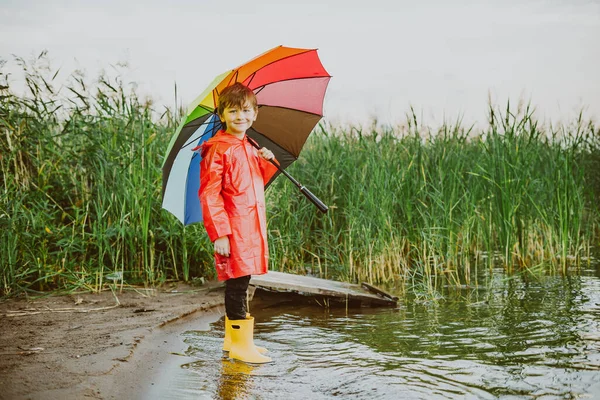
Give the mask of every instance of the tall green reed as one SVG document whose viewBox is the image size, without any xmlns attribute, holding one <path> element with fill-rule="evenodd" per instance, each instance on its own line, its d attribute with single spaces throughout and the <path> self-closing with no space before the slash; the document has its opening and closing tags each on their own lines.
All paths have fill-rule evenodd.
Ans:
<svg viewBox="0 0 600 400">
<path fill-rule="evenodd" d="M 187 238 L 180 223 L 161 209 L 161 161 L 174 126 L 170 109 L 159 119 L 150 101 L 141 101 L 120 77 L 101 76 L 95 84 L 87 85 L 84 77 L 75 73 L 67 84 L 59 86 L 52 83 L 57 74 L 44 66 L 44 54 L 31 65 L 20 59 L 29 93 L 22 96 L 12 93 L 5 78 L 1 89 L 0 106 L 0 166 L 2 170 L 0 202 L 0 266 L 2 270 L 1 292 L 11 294 L 25 290 L 72 289 L 102 290 L 107 275 L 119 272 L 126 283 L 156 284 L 172 278 L 189 279 L 191 275 L 213 276 L 206 240 L 200 227 L 189 228 Z"/>
<path fill-rule="evenodd" d="M 514 109 L 509 105 L 503 111 L 490 107 L 489 126 L 477 132 L 458 121 L 434 130 L 421 124 L 413 111 L 402 126 L 347 126 L 319 125 L 309 139 L 301 157 L 289 170 L 331 207 L 328 215 L 321 215 L 288 181 L 279 177 L 267 191 L 271 269 L 309 273 L 331 278 L 375 283 L 406 282 L 433 294 L 442 283 L 469 284 L 479 268 L 501 265 L 508 271 L 538 271 L 566 273 L 590 257 L 593 242 L 600 237 L 598 201 L 600 197 L 600 133 L 593 123 L 580 118 L 567 126 L 540 126 L 530 108 Z M 151 101 L 142 101 L 121 77 L 100 76 L 92 85 L 76 72 L 65 86 L 54 83 L 57 73 L 44 64 L 44 55 L 31 65 L 20 59 L 29 93 L 23 96 L 12 93 L 0 65 L 0 244 L 1 292 L 8 295 L 25 291 L 55 289 L 103 290 L 107 277 L 123 276 L 123 283 L 153 285 L 172 279 L 189 280 L 196 276 L 214 277 L 211 246 L 201 224 L 184 227 L 161 207 L 161 166 L 164 152 L 179 120 L 178 110 L 165 109 L 161 116 Z"/>
<path fill-rule="evenodd" d="M 509 104 L 504 112 L 490 107 L 490 124 L 481 133 L 457 124 L 446 124 L 435 131 L 419 125 L 415 114 L 409 115 L 405 126 L 339 127 L 322 124 L 310 138 L 300 160 L 289 168 L 291 172 L 332 207 L 328 216 L 320 216 L 293 193 L 293 186 L 280 179 L 269 192 L 271 214 L 270 226 L 276 234 L 272 236 L 271 251 L 275 269 L 298 271 L 314 270 L 317 259 L 318 273 L 356 281 L 382 282 L 412 280 L 432 291 L 442 281 L 458 284 L 471 282 L 471 274 L 482 266 L 491 267 L 499 263 L 509 272 L 516 270 L 562 272 L 588 258 L 590 246 L 597 237 L 598 213 L 596 198 L 600 192 L 588 185 L 600 172 L 585 169 L 586 164 L 596 160 L 600 149 L 597 128 L 580 120 L 570 127 L 541 129 L 530 108 L 512 110 Z"/>
</svg>

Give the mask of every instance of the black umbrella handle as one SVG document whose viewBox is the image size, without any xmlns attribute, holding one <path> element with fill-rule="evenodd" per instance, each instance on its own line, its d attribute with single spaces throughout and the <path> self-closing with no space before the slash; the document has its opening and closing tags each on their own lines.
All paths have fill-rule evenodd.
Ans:
<svg viewBox="0 0 600 400">
<path fill-rule="evenodd" d="M 328 211 L 328 206 L 326 205 L 317 197 L 305 187 L 303 185 L 301 188 L 300 186 L 300 190 L 319 210 L 323 213 L 327 213 Z"/>
<path fill-rule="evenodd" d="M 278 164 L 272 159 L 268 161 L 270 162 L 283 174 L 295 184 L 303 195 L 310 201 L 323 213 L 328 213 L 328 206 L 326 205 L 308 189 L 302 185 Z M 250 144 L 254 146 L 255 148 L 260 150 L 259 144 L 253 139 L 246 135 Z"/>
</svg>

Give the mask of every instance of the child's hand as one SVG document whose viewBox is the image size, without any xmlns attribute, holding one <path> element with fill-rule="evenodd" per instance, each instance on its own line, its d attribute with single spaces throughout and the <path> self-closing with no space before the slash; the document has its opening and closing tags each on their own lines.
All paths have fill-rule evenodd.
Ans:
<svg viewBox="0 0 600 400">
<path fill-rule="evenodd" d="M 215 253 L 216 253 L 223 256 L 229 257 L 230 253 L 230 245 L 229 241 L 228 236 L 223 236 L 215 240 L 214 245 L 214 249 Z"/>
<path fill-rule="evenodd" d="M 270 160 L 274 158 L 274 154 L 269 150 L 267 148 L 263 147 L 258 152 L 259 156 L 266 160 Z"/>
</svg>

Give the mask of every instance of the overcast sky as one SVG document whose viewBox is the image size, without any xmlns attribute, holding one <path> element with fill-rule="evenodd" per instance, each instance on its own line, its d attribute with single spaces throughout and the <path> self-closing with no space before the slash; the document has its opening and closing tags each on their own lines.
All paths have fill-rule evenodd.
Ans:
<svg viewBox="0 0 600 400">
<path fill-rule="evenodd" d="M 277 45 L 318 49 L 323 65 L 333 77 L 326 96 L 325 115 L 332 121 L 363 122 L 374 116 L 386 123 L 403 122 L 411 104 L 430 125 L 462 116 L 468 122 L 485 121 L 488 95 L 498 104 L 524 99 L 536 106 L 539 118 L 557 121 L 571 118 L 584 106 L 588 116 L 600 117 L 600 0 L 490 0 L 485 2 L 469 0 L 306 0 L 290 2 L 283 0 L 229 1 L 181 0 L 159 1 L 0 0 L 0 58 L 9 61 L 7 68 L 13 68 L 12 54 L 26 58 L 47 49 L 54 68 L 61 67 L 61 78 L 77 68 L 85 70 L 91 80 L 100 71 L 120 62 L 127 62 L 130 68 L 126 78 L 138 82 L 141 93 L 154 97 L 157 103 L 174 104 L 174 82 L 178 84 L 181 101 L 186 104 L 194 99 L 216 75 L 235 67 Z"/>
</svg>

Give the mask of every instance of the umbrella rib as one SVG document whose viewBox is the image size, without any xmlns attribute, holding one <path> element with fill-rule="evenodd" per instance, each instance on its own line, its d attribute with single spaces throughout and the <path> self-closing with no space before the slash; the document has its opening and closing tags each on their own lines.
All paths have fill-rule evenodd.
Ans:
<svg viewBox="0 0 600 400">
<path fill-rule="evenodd" d="M 193 108 L 191 112 L 187 112 L 189 113 L 185 116 L 186 119 L 190 117 L 194 112 L 195 110 L 199 108 L 204 110 L 208 113 L 214 113 L 215 109 L 200 103 L 201 104 L 198 104 Z M 202 117 L 207 114 L 204 114 L 192 120 L 187 122 L 185 125 L 187 125 L 195 120 Z M 207 122 L 203 122 L 200 126 L 205 123 Z"/>
<path fill-rule="evenodd" d="M 259 70 L 255 71 L 251 74 L 251 75 L 250 79 L 247 84 L 246 86 L 250 87 L 250 85 L 252 81 L 256 75 L 256 72 Z"/>
<path fill-rule="evenodd" d="M 212 129 L 210 130 L 205 130 L 203 134 L 190 140 L 190 141 L 181 146 L 181 149 L 183 149 L 193 144 L 197 141 L 199 140 L 206 135 L 210 133 L 211 133 Z M 198 128 L 202 126 L 203 125 L 214 124 L 214 120 L 212 120 L 208 119 L 208 120 L 202 123 Z"/>
<path fill-rule="evenodd" d="M 233 79 L 233 83 L 234 83 L 238 81 L 239 69 L 236 69 L 234 73 L 230 78 L 226 86 L 227 87 L 231 85 Z M 216 108 L 217 106 L 217 99 L 220 95 L 219 91 L 218 90 L 218 84 L 213 90 L 214 107 Z M 222 81 L 218 83 L 222 83 Z"/>
<path fill-rule="evenodd" d="M 239 73 L 239 69 L 236 69 L 234 73 L 231 78 L 230 78 L 228 83 L 227 86 L 230 86 L 233 79 L 233 83 L 236 83 L 238 80 Z M 219 94 L 218 92 L 217 90 L 217 94 Z M 216 88 L 215 89 L 216 91 Z"/>
<path fill-rule="evenodd" d="M 199 140 L 207 134 L 210 132 L 205 132 L 205 133 L 196 138 L 193 139 L 187 143 L 182 146 L 181 149 L 183 149 L 193 144 L 197 141 Z"/>
<path fill-rule="evenodd" d="M 298 160 L 298 157 L 284 148 L 284 147 L 277 143 L 272 140 L 267 136 L 260 131 L 254 128 L 251 128 L 253 132 L 259 135 L 264 138 L 268 141 L 272 143 L 276 146 L 284 151 L 287 155 L 291 156 L 294 160 L 293 162 Z"/>
<path fill-rule="evenodd" d="M 212 113 L 215 110 L 205 105 L 201 104 L 200 104 L 197 106 L 207 111 L 208 112 Z"/>
</svg>

